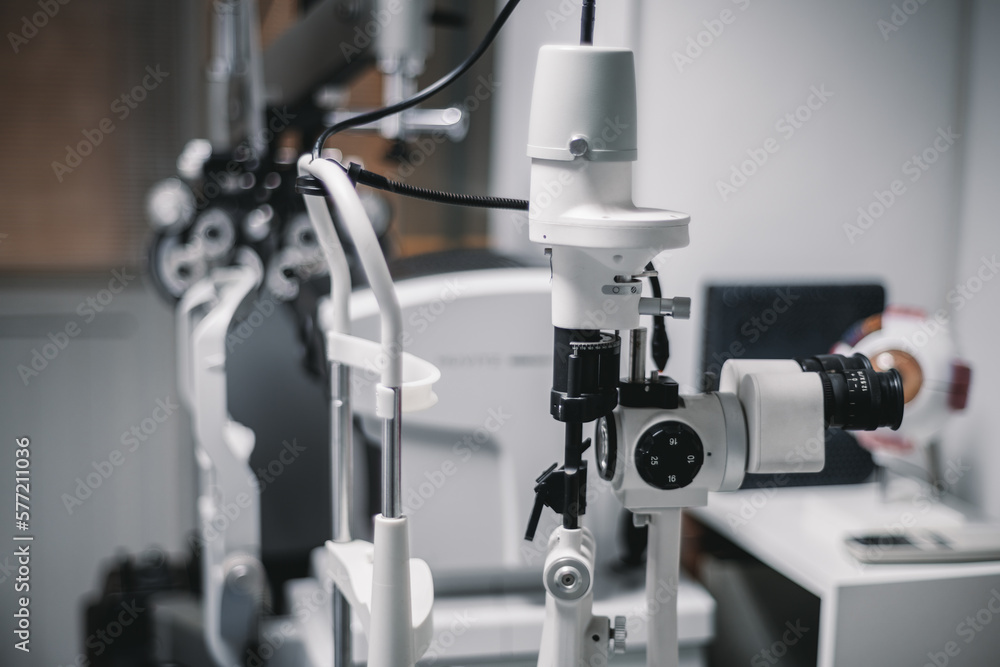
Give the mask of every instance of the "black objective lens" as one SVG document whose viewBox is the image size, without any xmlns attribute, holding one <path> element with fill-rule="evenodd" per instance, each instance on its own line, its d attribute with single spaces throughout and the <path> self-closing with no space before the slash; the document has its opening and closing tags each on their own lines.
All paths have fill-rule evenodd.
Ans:
<svg viewBox="0 0 1000 667">
<path fill-rule="evenodd" d="M 817 355 L 812 357 L 796 359 L 804 371 L 818 372 L 822 371 L 840 373 L 851 370 L 873 369 L 868 357 L 856 352 L 852 357 L 836 354 Z"/>
<path fill-rule="evenodd" d="M 903 397 L 902 379 L 896 368 L 885 372 L 874 371 L 869 360 L 863 354 L 856 354 L 851 357 L 840 355 L 823 355 L 797 360 L 804 371 L 817 373 L 821 379 L 824 395 L 824 410 L 827 427 L 837 427 L 849 430 L 874 430 L 880 427 L 889 427 L 893 430 L 899 429 L 902 421 L 904 404 Z"/>
</svg>

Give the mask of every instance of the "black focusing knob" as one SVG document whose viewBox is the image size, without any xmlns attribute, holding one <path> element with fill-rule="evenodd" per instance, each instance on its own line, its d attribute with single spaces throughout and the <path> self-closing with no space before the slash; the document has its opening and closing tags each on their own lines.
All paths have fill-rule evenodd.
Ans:
<svg viewBox="0 0 1000 667">
<path fill-rule="evenodd" d="M 663 490 L 679 489 L 688 486 L 698 474 L 704 462 L 704 450 L 701 440 L 695 431 L 686 424 L 675 421 L 659 422 L 646 431 L 640 438 L 635 451 L 635 463 L 640 476 L 650 485 Z"/>
</svg>

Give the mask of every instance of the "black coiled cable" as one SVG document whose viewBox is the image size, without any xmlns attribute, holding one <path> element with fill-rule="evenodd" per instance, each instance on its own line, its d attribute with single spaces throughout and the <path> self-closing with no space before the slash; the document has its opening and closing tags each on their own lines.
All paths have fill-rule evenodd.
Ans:
<svg viewBox="0 0 1000 667">
<path fill-rule="evenodd" d="M 440 203 L 470 207 L 517 210 L 528 210 L 528 201 L 509 198 L 469 195 L 452 193 L 422 188 L 391 180 L 379 174 L 366 170 L 356 163 L 351 163 L 346 172 L 353 182 L 396 194 Z"/>
</svg>

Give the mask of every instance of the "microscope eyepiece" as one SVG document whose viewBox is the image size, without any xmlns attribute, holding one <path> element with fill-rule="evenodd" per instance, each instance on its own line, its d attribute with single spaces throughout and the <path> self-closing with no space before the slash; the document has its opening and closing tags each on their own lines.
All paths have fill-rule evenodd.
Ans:
<svg viewBox="0 0 1000 667">
<path fill-rule="evenodd" d="M 902 379 L 896 368 L 885 372 L 874 371 L 868 358 L 859 353 L 849 357 L 834 354 L 822 355 L 796 360 L 805 372 L 817 372 L 821 380 L 824 394 L 824 409 L 827 427 L 837 427 L 847 430 L 874 430 L 880 427 L 889 427 L 893 430 L 898 429 L 902 422 L 904 405 Z"/>
</svg>

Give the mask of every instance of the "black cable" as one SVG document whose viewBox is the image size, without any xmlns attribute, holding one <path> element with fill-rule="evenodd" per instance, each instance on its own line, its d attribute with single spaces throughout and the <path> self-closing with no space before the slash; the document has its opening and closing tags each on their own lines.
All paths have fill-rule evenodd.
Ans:
<svg viewBox="0 0 1000 667">
<path fill-rule="evenodd" d="M 653 316 L 653 329 L 651 339 L 651 348 L 653 360 L 660 372 L 664 370 L 670 355 L 670 351 L 669 340 L 666 329 L 664 315 Z M 661 286 L 658 277 L 654 276 L 650 278 L 652 292 L 654 298 L 662 298 Z M 646 265 L 646 271 L 653 271 L 654 268 L 651 262 Z"/>
<path fill-rule="evenodd" d="M 581 34 L 580 41 L 581 45 L 592 45 L 594 38 L 594 30 L 596 14 L 596 0 L 583 0 L 581 19 Z"/>
<path fill-rule="evenodd" d="M 358 183 L 381 190 L 405 196 L 446 204 L 485 208 L 524 210 L 528 210 L 528 201 L 508 198 L 468 195 L 451 193 L 416 187 L 397 181 L 393 181 L 379 174 L 364 169 L 356 163 L 351 163 L 346 172 L 353 182 Z"/>
<path fill-rule="evenodd" d="M 344 130 L 374 122 L 417 105 L 429 98 L 452 83 L 472 67 L 491 45 L 520 0 L 508 0 L 480 44 L 466 60 L 445 76 L 408 99 L 386 107 L 357 115 L 327 128 L 316 140 L 313 150 L 313 159 L 318 159 L 324 144 L 333 135 Z"/>
</svg>

